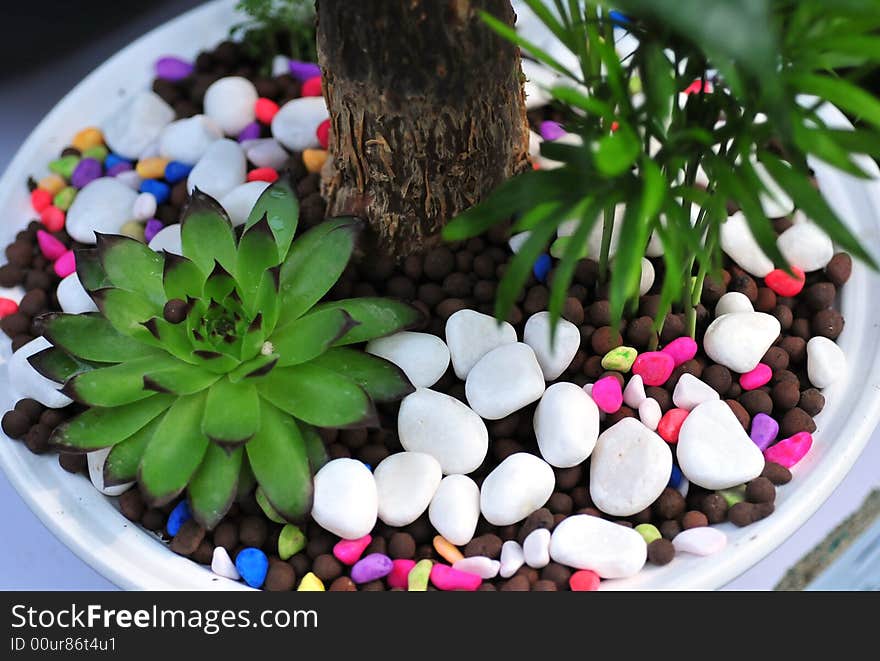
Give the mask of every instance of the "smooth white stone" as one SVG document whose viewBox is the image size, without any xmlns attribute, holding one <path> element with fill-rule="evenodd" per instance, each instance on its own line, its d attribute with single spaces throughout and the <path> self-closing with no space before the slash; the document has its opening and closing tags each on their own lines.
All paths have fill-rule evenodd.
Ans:
<svg viewBox="0 0 880 661">
<path fill-rule="evenodd" d="M 141 160 L 149 158 L 156 157 L 160 155 L 159 146 L 159 141 L 157 138 L 144 148 L 138 156 L 138 160 Z"/>
<path fill-rule="evenodd" d="M 177 255 L 183 255 L 180 223 L 165 227 L 157 233 L 149 243 L 148 247 L 157 252 L 164 251 Z"/>
<path fill-rule="evenodd" d="M 781 188 L 767 171 L 763 164 L 753 159 L 752 165 L 757 175 L 767 190 L 760 194 L 760 200 L 764 213 L 771 219 L 784 217 L 791 213 L 794 209 L 794 205 L 792 200 L 785 191 Z"/>
<path fill-rule="evenodd" d="M 727 535 L 716 527 L 703 526 L 684 530 L 674 537 L 672 543 L 677 553 L 688 553 L 700 556 L 706 556 L 714 554 L 724 549 L 727 544 Z"/>
<path fill-rule="evenodd" d="M 456 546 L 466 545 L 474 536 L 480 513 L 480 495 L 479 488 L 473 480 L 465 475 L 447 475 L 440 483 L 429 506 L 428 513 L 430 523 L 443 537 Z"/>
<path fill-rule="evenodd" d="M 385 359 L 400 367 L 414 386 L 428 388 L 435 384 L 447 370 L 450 360 L 450 352 L 445 343 L 435 335 L 419 332 L 404 331 L 370 341 L 366 346 L 367 352 Z"/>
<path fill-rule="evenodd" d="M 57 288 L 56 295 L 60 306 L 63 312 L 74 314 L 97 311 L 98 309 L 94 302 L 82 285 L 76 272 L 75 272 L 62 279 Z"/>
<path fill-rule="evenodd" d="M 677 446 L 677 459 L 682 472 L 691 482 L 710 490 L 725 489 L 743 484 L 761 474 L 764 466 L 763 454 L 745 432 L 726 402 L 719 400 L 711 400 L 701 404 L 692 410 L 682 425 Z"/>
<path fill-rule="evenodd" d="M 647 245 L 645 253 L 647 257 L 660 257 L 664 255 L 665 251 L 660 235 L 656 232 L 652 232 Z"/>
<path fill-rule="evenodd" d="M 827 234 L 812 222 L 802 221 L 795 224 L 780 235 L 777 240 L 777 246 L 788 263 L 801 269 L 807 273 L 823 269 L 830 261 L 834 254 L 834 246 Z"/>
<path fill-rule="evenodd" d="M 720 399 L 719 394 L 710 386 L 692 374 L 684 373 L 679 379 L 673 393 L 673 402 L 676 407 L 690 411 L 703 402 L 716 399 Z"/>
<path fill-rule="evenodd" d="M 143 181 L 139 174 L 134 170 L 122 171 L 114 177 L 115 180 L 134 191 L 138 191 Z"/>
<path fill-rule="evenodd" d="M 90 480 L 95 488 L 103 494 L 112 497 L 118 496 L 127 491 L 136 483 L 134 482 L 129 482 L 118 485 L 110 486 L 105 486 L 104 479 L 104 466 L 112 448 L 106 448 L 87 453 L 87 464 Z"/>
<path fill-rule="evenodd" d="M 764 254 L 752 233 L 742 212 L 738 211 L 729 217 L 722 223 L 720 231 L 720 243 L 723 251 L 741 268 L 754 276 L 762 278 L 771 272 L 774 268 L 773 262 Z"/>
<path fill-rule="evenodd" d="M 525 563 L 530 567 L 536 569 L 540 569 L 548 565 L 550 561 L 549 548 L 550 546 L 551 534 L 549 530 L 545 528 L 541 528 L 533 531 L 527 536 L 523 543 L 523 552 Z"/>
<path fill-rule="evenodd" d="M 516 234 L 510 237 L 508 244 L 511 250 L 515 254 L 519 252 L 519 251 L 531 235 L 531 231 L 524 231 Z"/>
<path fill-rule="evenodd" d="M 236 186 L 219 200 L 220 204 L 227 213 L 233 226 L 239 226 L 246 222 L 258 199 L 269 185 L 269 182 L 261 181 L 252 181 Z"/>
<path fill-rule="evenodd" d="M 525 561 L 523 550 L 519 543 L 514 540 L 507 540 L 502 546 L 500 556 L 500 566 L 499 575 L 504 578 L 508 578 L 514 575 L 523 565 Z"/>
<path fill-rule="evenodd" d="M 188 175 L 187 182 L 187 189 L 190 194 L 197 188 L 219 201 L 228 193 L 238 186 L 244 183 L 246 178 L 246 157 L 236 141 L 226 139 L 222 139 L 211 144 L 205 153 Z"/>
<path fill-rule="evenodd" d="M 7 364 L 10 388 L 15 397 L 15 401 L 26 398 L 32 398 L 49 408 L 62 408 L 72 403 L 72 399 L 59 391 L 62 384 L 53 381 L 43 376 L 33 368 L 27 359 L 31 356 L 53 345 L 44 337 L 40 336 L 25 344 L 12 354 Z"/>
<path fill-rule="evenodd" d="M 520 343 L 502 345 L 483 356 L 469 373 L 465 385 L 466 398 L 472 409 L 483 418 L 491 420 L 501 419 L 539 399 L 545 391 L 544 377 L 533 350 L 528 345 Z"/>
<path fill-rule="evenodd" d="M 159 152 L 163 157 L 189 165 L 195 165 L 202 157 L 212 144 L 223 137 L 223 132 L 214 121 L 204 115 L 201 114 L 172 122 L 164 128 L 159 138 Z"/>
<path fill-rule="evenodd" d="M 272 62 L 272 76 L 276 77 L 290 73 L 290 59 L 286 56 L 278 54 L 274 56 Z"/>
<path fill-rule="evenodd" d="M 250 141 L 247 147 L 243 147 L 248 160 L 258 167 L 269 167 L 278 170 L 283 168 L 289 156 L 288 152 L 273 138 L 267 138 Z"/>
<path fill-rule="evenodd" d="M 519 522 L 544 505 L 551 496 L 555 483 L 555 478 L 552 468 L 543 460 L 529 453 L 520 452 L 510 455 L 495 468 L 484 480 L 481 488 L 480 499 L 481 513 L 486 520 L 493 525 L 500 526 L 510 525 Z"/>
<path fill-rule="evenodd" d="M 757 312 L 734 312 L 716 318 L 707 329 L 704 335 L 704 350 L 712 360 L 740 374 L 753 370 L 779 335 L 781 328 L 779 321 L 771 315 Z"/>
<path fill-rule="evenodd" d="M 271 127 L 273 137 L 285 147 L 292 151 L 301 151 L 308 148 L 316 148 L 321 147 L 316 134 L 317 129 L 322 122 L 330 117 L 323 97 L 303 97 L 289 101 L 281 107 L 272 120 Z"/>
<path fill-rule="evenodd" d="M 72 238 L 82 243 L 91 244 L 96 243 L 95 232 L 110 234 L 117 234 L 125 223 L 132 219 L 132 208 L 138 194 L 115 177 L 101 177 L 89 183 L 79 191 L 67 213 L 65 229 Z"/>
<path fill-rule="evenodd" d="M 715 309 L 715 317 L 717 318 L 729 313 L 740 312 L 753 312 L 754 310 L 751 302 L 746 295 L 740 292 L 728 292 L 721 296 L 717 303 Z"/>
<path fill-rule="evenodd" d="M 376 523 L 378 508 L 378 500 L 376 483 L 372 474 L 362 462 L 347 458 L 338 458 L 330 461 L 321 468 L 314 477 L 314 496 L 311 514 L 316 523 L 326 530 L 344 539 L 358 539 L 368 534 Z"/>
<path fill-rule="evenodd" d="M 807 371 L 810 382 L 817 388 L 822 389 L 830 386 L 844 375 L 846 371 L 846 357 L 841 347 L 827 337 L 815 336 L 809 340 L 806 346 L 807 358 Z"/>
<path fill-rule="evenodd" d="M 638 408 L 647 397 L 645 390 L 643 379 L 640 375 L 636 374 L 631 376 L 623 392 L 624 403 L 631 408 Z"/>
<path fill-rule="evenodd" d="M 452 565 L 454 569 L 477 575 L 486 580 L 491 579 L 497 576 L 499 572 L 501 564 L 498 560 L 494 560 L 485 556 L 470 556 L 456 561 Z"/>
<path fill-rule="evenodd" d="M 597 508 L 606 513 L 616 516 L 629 516 L 642 511 L 653 503 L 667 485 L 672 467 L 672 454 L 667 443 L 659 436 L 635 418 L 625 418 L 603 432 L 599 437 L 590 460 L 590 496 Z"/>
<path fill-rule="evenodd" d="M 134 220 L 146 220 L 151 218 L 155 215 L 157 208 L 157 201 L 155 197 L 152 193 L 145 192 L 140 194 L 136 197 L 132 207 L 132 216 Z"/>
<path fill-rule="evenodd" d="M 559 377 L 571 363 L 580 345 L 580 332 L 577 326 L 564 319 L 558 318 L 555 331 L 552 335 L 553 340 L 551 343 L 551 316 L 549 312 L 539 312 L 532 315 L 527 321 L 524 328 L 524 343 L 530 346 L 534 352 L 546 381 L 552 381 Z"/>
<path fill-rule="evenodd" d="M 539 449 L 543 458 L 552 466 L 563 468 L 575 466 L 586 460 L 592 452 L 599 434 L 600 412 L 592 398 L 580 387 L 572 383 L 561 382 L 552 385 L 546 390 L 535 411 L 533 423 Z"/>
<path fill-rule="evenodd" d="M 662 410 L 658 402 L 652 398 L 645 398 L 637 408 L 639 418 L 644 425 L 652 431 L 656 431 L 663 414 Z"/>
<path fill-rule="evenodd" d="M 641 268 L 639 290 L 639 296 L 644 296 L 652 287 L 655 280 L 655 270 L 651 261 L 644 257 L 641 259 Z"/>
<path fill-rule="evenodd" d="M 218 546 L 214 548 L 211 566 L 213 573 L 232 580 L 239 580 L 240 576 L 228 553 L 224 547 Z"/>
<path fill-rule="evenodd" d="M 225 134 L 234 137 L 249 124 L 255 120 L 255 103 L 259 97 L 255 86 L 246 78 L 239 76 L 230 76 L 218 79 L 207 88 L 204 95 L 203 104 L 205 115 L 214 120 Z"/>
<path fill-rule="evenodd" d="M 408 525 L 417 519 L 428 507 L 442 479 L 441 467 L 438 461 L 430 455 L 417 452 L 400 452 L 387 457 L 379 463 L 374 472 L 378 501 L 378 516 L 386 525 L 400 527 Z"/>
<path fill-rule="evenodd" d="M 156 140 L 164 127 L 175 119 L 175 111 L 164 100 L 152 91 L 146 90 L 138 93 L 104 122 L 102 129 L 106 144 L 111 151 L 126 159 L 136 160 L 149 145 Z"/>
<path fill-rule="evenodd" d="M 683 497 L 687 497 L 689 490 L 690 482 L 686 477 L 682 477 L 677 490 Z"/>
<path fill-rule="evenodd" d="M 402 447 L 409 451 L 424 452 L 433 456 L 439 461 L 444 474 L 467 474 L 477 469 L 485 458 L 488 448 L 488 432 L 484 422 L 477 414 L 457 399 L 448 395 L 424 388 L 420 388 L 402 400 L 398 416 L 398 434 Z"/>
<path fill-rule="evenodd" d="M 583 514 L 568 517 L 558 524 L 551 535 L 550 556 L 556 562 L 577 569 L 588 569 L 594 571 L 602 578 L 624 578 L 637 574 L 644 566 L 647 556 L 647 546 L 641 535 L 634 530 L 600 518 Z"/>
<path fill-rule="evenodd" d="M 498 323 L 494 317 L 471 310 L 461 310 L 449 316 L 445 328 L 445 338 L 450 352 L 452 364 L 457 377 L 462 380 L 466 379 L 473 366 L 485 355 L 492 350 L 504 344 L 517 342 L 517 335 L 512 325 L 507 322 Z"/>
</svg>

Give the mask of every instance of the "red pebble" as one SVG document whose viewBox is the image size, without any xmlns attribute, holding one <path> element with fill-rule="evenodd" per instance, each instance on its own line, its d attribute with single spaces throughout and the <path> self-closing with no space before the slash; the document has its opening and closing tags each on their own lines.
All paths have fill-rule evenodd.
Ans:
<svg viewBox="0 0 880 661">
<path fill-rule="evenodd" d="M 394 559 L 391 571 L 386 578 L 389 587 L 396 587 L 406 589 L 408 586 L 408 575 L 412 569 L 416 564 L 414 560 L 406 559 Z"/>
<path fill-rule="evenodd" d="M 677 443 L 679 439 L 679 434 L 684 421 L 689 416 L 689 411 L 679 408 L 673 408 L 666 412 L 662 417 L 658 425 L 657 432 L 665 441 L 671 444 Z"/>
<path fill-rule="evenodd" d="M 322 96 L 322 91 L 321 76 L 315 76 L 303 82 L 301 90 L 301 97 L 309 97 Z"/>
<path fill-rule="evenodd" d="M 765 284 L 773 291 L 777 294 L 784 297 L 791 297 L 795 296 L 801 292 L 804 286 L 805 280 L 805 275 L 804 271 L 792 265 L 791 269 L 796 278 L 781 269 L 776 269 L 770 272 L 765 278 Z"/>
<path fill-rule="evenodd" d="M 17 303 L 13 300 L 5 297 L 0 297 L 0 318 L 8 316 L 17 312 L 19 307 Z"/>
<path fill-rule="evenodd" d="M 64 228 L 65 220 L 65 212 L 58 208 L 50 205 L 43 210 L 40 215 L 41 221 L 48 231 L 53 232 L 57 232 Z"/>
<path fill-rule="evenodd" d="M 658 351 L 646 352 L 638 355 L 632 367 L 632 372 L 641 376 L 645 386 L 659 386 L 666 382 L 673 370 L 675 365 L 674 359 L 670 354 Z"/>
<path fill-rule="evenodd" d="M 599 589 L 600 581 L 600 577 L 594 572 L 590 570 L 578 570 L 571 575 L 569 579 L 569 584 L 572 591 L 595 591 Z"/>
<path fill-rule="evenodd" d="M 31 203 L 33 208 L 37 213 L 41 213 L 46 208 L 52 204 L 53 198 L 52 194 L 47 190 L 36 188 L 31 193 Z"/>
<path fill-rule="evenodd" d="M 268 98 L 262 97 L 257 99 L 254 109 L 256 118 L 258 121 L 266 125 L 270 124 L 275 115 L 279 110 L 279 105 L 270 99 Z"/>
<path fill-rule="evenodd" d="M 268 167 L 261 167 L 250 171 L 247 175 L 247 182 L 258 181 L 263 181 L 271 183 L 275 182 L 279 178 L 279 174 L 274 168 Z"/>
<path fill-rule="evenodd" d="M 330 124 L 330 120 L 326 119 L 317 127 L 316 134 L 319 142 L 323 149 L 328 149 L 329 143 Z"/>
<path fill-rule="evenodd" d="M 712 87 L 711 82 L 707 81 L 703 84 L 701 80 L 694 80 L 683 92 L 688 95 L 698 93 L 702 90 L 707 94 L 712 93 Z"/>
</svg>

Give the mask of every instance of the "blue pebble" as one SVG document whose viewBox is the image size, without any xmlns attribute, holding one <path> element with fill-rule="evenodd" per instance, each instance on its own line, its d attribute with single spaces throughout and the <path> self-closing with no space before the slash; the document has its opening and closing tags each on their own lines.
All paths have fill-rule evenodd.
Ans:
<svg viewBox="0 0 880 661">
<path fill-rule="evenodd" d="M 176 161 L 170 161 L 165 168 L 164 175 L 165 180 L 172 184 L 174 184 L 186 178 L 189 174 L 193 167 L 184 163 Z"/>
<path fill-rule="evenodd" d="M 668 487 L 676 489 L 680 486 L 683 476 L 680 469 L 677 465 L 673 464 L 670 477 L 668 484 Z"/>
<path fill-rule="evenodd" d="M 171 190 L 169 185 L 156 179 L 144 179 L 140 186 L 140 192 L 145 193 L 151 193 L 156 199 L 158 204 L 163 204 L 169 200 Z"/>
<path fill-rule="evenodd" d="M 535 262 L 533 268 L 533 272 L 537 280 L 541 282 L 545 281 L 550 271 L 552 264 L 552 260 L 549 254 L 546 253 L 539 256 Z"/>
<path fill-rule="evenodd" d="M 184 523 L 192 518 L 192 517 L 187 501 L 181 501 L 171 512 L 169 515 L 166 527 L 168 534 L 173 537 L 177 534 Z"/>
<path fill-rule="evenodd" d="M 263 586 L 266 578 L 269 566 L 269 561 L 267 555 L 258 548 L 248 547 L 241 550 L 236 557 L 235 564 L 237 570 L 243 579 L 250 587 L 259 588 Z"/>
<path fill-rule="evenodd" d="M 369 470 L 372 472 L 373 470 L 372 466 L 368 463 L 364 462 L 362 462 L 367 468 Z"/>
<path fill-rule="evenodd" d="M 113 153 L 109 153 L 106 157 L 104 161 L 104 167 L 108 170 L 115 165 L 122 163 L 128 164 L 130 166 L 132 165 L 131 161 L 123 158 Z"/>
<path fill-rule="evenodd" d="M 632 21 L 629 17 L 622 13 L 618 11 L 613 10 L 609 12 L 609 17 L 615 24 L 622 25 L 629 25 Z"/>
</svg>

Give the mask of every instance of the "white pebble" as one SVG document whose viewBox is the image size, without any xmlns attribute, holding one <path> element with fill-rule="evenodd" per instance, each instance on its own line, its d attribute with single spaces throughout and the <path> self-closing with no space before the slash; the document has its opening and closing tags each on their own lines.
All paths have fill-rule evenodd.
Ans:
<svg viewBox="0 0 880 661">
<path fill-rule="evenodd" d="M 220 545 L 214 548 L 211 566 L 213 573 L 232 580 L 239 580 L 240 576 L 226 549 Z"/>
<path fill-rule="evenodd" d="M 59 305 L 64 312 L 72 314 L 78 314 L 97 311 L 98 309 L 91 297 L 82 285 L 76 272 L 74 272 L 62 279 L 57 288 L 56 293 Z"/>
<path fill-rule="evenodd" d="M 525 561 L 523 549 L 516 540 L 507 540 L 502 546 L 500 556 L 500 568 L 499 573 L 501 577 L 508 578 L 514 575 L 523 565 Z"/>
<path fill-rule="evenodd" d="M 246 160 L 243 152 L 237 142 L 227 139 L 222 139 L 213 143 L 190 172 L 187 179 L 187 190 L 191 195 L 195 187 L 219 201 L 228 193 L 238 186 L 244 183 L 246 178 Z"/>
<path fill-rule="evenodd" d="M 201 158 L 212 144 L 223 137 L 223 132 L 214 121 L 202 114 L 172 122 L 165 127 L 159 137 L 159 153 L 168 159 L 189 165 L 195 165 Z"/>
<path fill-rule="evenodd" d="M 72 399 L 60 392 L 61 384 L 53 381 L 40 374 L 28 361 L 29 357 L 53 345 L 43 336 L 39 336 L 22 346 L 12 354 L 8 361 L 8 373 L 10 389 L 15 396 L 15 401 L 26 398 L 32 398 L 49 408 L 62 408 L 72 403 Z"/>
<path fill-rule="evenodd" d="M 212 119 L 226 135 L 235 136 L 250 123 L 255 120 L 255 104 L 258 98 L 258 94 L 254 85 L 246 78 L 239 76 L 231 76 L 218 79 L 206 89 L 203 102 L 205 115 Z"/>
<path fill-rule="evenodd" d="M 773 262 L 764 253 L 754 237 L 742 212 L 738 211 L 729 217 L 722 223 L 720 231 L 720 242 L 722 250 L 741 268 L 754 276 L 763 278 L 774 269 Z"/>
<path fill-rule="evenodd" d="M 449 316 L 445 328 L 445 336 L 455 373 L 458 378 L 464 380 L 473 367 L 484 355 L 503 344 L 513 343 L 517 341 L 517 335 L 512 325 L 507 322 L 498 323 L 493 317 L 471 310 L 461 310 Z"/>
<path fill-rule="evenodd" d="M 684 373 L 679 379 L 673 393 L 673 402 L 676 407 L 690 411 L 698 405 L 706 401 L 720 398 L 718 393 L 710 386 L 692 374 Z"/>
<path fill-rule="evenodd" d="M 227 213 L 233 226 L 243 225 L 247 220 L 258 199 L 270 184 L 264 181 L 252 181 L 238 185 L 226 194 L 219 200 L 220 204 Z"/>
<path fill-rule="evenodd" d="M 563 468 L 575 466 L 586 460 L 592 452 L 599 434 L 600 412 L 592 398 L 580 387 L 572 383 L 560 382 L 552 385 L 545 391 L 534 413 L 533 423 L 538 446 L 542 457 L 552 466 Z"/>
<path fill-rule="evenodd" d="M 727 543 L 727 537 L 723 531 L 713 527 L 703 526 L 684 530 L 678 534 L 671 540 L 677 553 L 688 553 L 700 556 L 706 556 L 714 554 L 724 549 Z"/>
<path fill-rule="evenodd" d="M 716 304 L 715 311 L 715 317 L 717 318 L 729 313 L 740 312 L 753 312 L 754 310 L 751 302 L 747 296 L 740 292 L 728 292 L 721 296 Z"/>
<path fill-rule="evenodd" d="M 809 340 L 806 347 L 807 357 L 807 369 L 809 381 L 817 388 L 822 389 L 830 386 L 844 375 L 846 370 L 846 357 L 840 346 L 830 339 L 822 336 L 815 336 Z"/>
<path fill-rule="evenodd" d="M 519 522 L 544 505 L 553 493 L 555 478 L 552 468 L 543 460 L 529 453 L 521 452 L 510 455 L 488 474 L 482 484 L 480 496 L 481 513 L 486 520 L 493 525 L 500 526 L 510 525 Z"/>
<path fill-rule="evenodd" d="M 132 206 L 132 216 L 134 220 L 146 220 L 154 217 L 157 209 L 157 201 L 154 195 L 148 192 L 138 194 Z"/>
<path fill-rule="evenodd" d="M 637 407 L 639 419 L 646 427 L 652 431 L 656 431 L 663 414 L 662 410 L 658 402 L 652 398 L 646 398 Z"/>
<path fill-rule="evenodd" d="M 485 556 L 472 556 L 458 560 L 452 565 L 454 569 L 477 575 L 486 580 L 494 578 L 498 575 L 501 564 L 498 560 L 494 560 Z"/>
<path fill-rule="evenodd" d="M 561 318 L 557 320 L 555 332 L 551 334 L 551 316 L 549 312 L 538 312 L 530 317 L 525 324 L 523 342 L 531 347 L 534 352 L 546 381 L 552 381 L 559 377 L 571 363 L 580 345 L 580 331 L 573 323 Z"/>
<path fill-rule="evenodd" d="M 465 475 L 449 475 L 442 479 L 435 493 L 428 510 L 429 521 L 439 534 L 456 546 L 466 545 L 474 536 L 480 513 L 480 495 L 479 488 L 473 480 Z"/>
<path fill-rule="evenodd" d="M 712 360 L 738 373 L 743 374 L 754 369 L 779 335 L 781 328 L 779 321 L 769 314 L 756 312 L 734 312 L 716 318 L 707 329 L 704 335 L 704 350 Z"/>
<path fill-rule="evenodd" d="M 594 571 L 602 578 L 624 578 L 634 575 L 640 571 L 644 565 L 647 557 L 647 546 L 641 535 L 634 530 L 594 516 L 580 514 L 568 517 L 558 524 L 551 535 L 550 556 L 556 562 L 577 569 L 588 569 Z"/>
<path fill-rule="evenodd" d="M 362 462 L 348 458 L 338 458 L 330 461 L 321 468 L 314 477 L 314 496 L 311 514 L 316 523 L 326 530 L 344 539 L 358 539 L 369 533 L 376 523 L 378 508 L 378 499 L 376 485 L 373 475 Z"/>
<path fill-rule="evenodd" d="M 641 259 L 641 269 L 639 289 L 639 296 L 644 296 L 652 287 L 655 280 L 655 270 L 651 261 L 644 257 Z"/>
<path fill-rule="evenodd" d="M 131 211 L 138 194 L 115 177 L 101 177 L 90 182 L 79 191 L 67 213 L 65 229 L 72 238 L 82 243 L 96 244 L 95 232 L 110 234 L 117 234 L 125 223 L 131 219 Z"/>
<path fill-rule="evenodd" d="M 520 342 L 501 346 L 484 355 L 468 374 L 465 385 L 466 398 L 472 409 L 483 418 L 491 420 L 501 419 L 541 398 L 545 390 L 544 376 L 533 350 L 527 345 Z"/>
<path fill-rule="evenodd" d="M 308 148 L 316 148 L 320 147 L 316 132 L 320 124 L 330 116 L 323 97 L 303 97 L 289 101 L 283 105 L 273 118 L 271 128 L 273 137 L 285 147 L 292 151 L 301 151 Z"/>
<path fill-rule="evenodd" d="M 626 405 L 634 409 L 639 407 L 643 401 L 647 398 L 642 377 L 637 374 L 631 377 L 623 391 L 623 397 Z"/>
<path fill-rule="evenodd" d="M 760 200 L 764 213 L 771 219 L 784 217 L 791 213 L 794 209 L 794 205 L 792 200 L 785 191 L 781 188 L 767 171 L 763 164 L 753 158 L 752 165 L 759 178 L 766 189 L 766 192 L 761 191 Z"/>
<path fill-rule="evenodd" d="M 109 149 L 125 159 L 136 160 L 146 148 L 157 139 L 164 127 L 175 119 L 175 111 L 164 100 L 152 91 L 146 90 L 138 93 L 106 120 L 102 126 L 104 138 Z"/>
<path fill-rule="evenodd" d="M 269 167 L 277 170 L 282 169 L 290 155 L 282 147 L 274 138 L 267 138 L 250 141 L 246 148 L 244 147 L 247 158 L 257 167 Z"/>
<path fill-rule="evenodd" d="M 420 332 L 402 331 L 392 335 L 372 340 L 366 344 L 366 352 L 386 359 L 400 367 L 414 386 L 428 388 L 435 384 L 447 370 L 450 360 L 450 352 L 445 343 L 435 335 Z"/>
<path fill-rule="evenodd" d="M 677 488 L 677 492 L 678 491 L 682 497 L 687 497 L 689 490 L 690 482 L 686 477 L 682 477 L 680 482 Z"/>
<path fill-rule="evenodd" d="M 788 263 L 801 269 L 807 273 L 823 269 L 830 261 L 834 254 L 834 246 L 827 234 L 812 222 L 802 220 L 788 229 L 779 236 L 777 242 L 778 248 Z"/>
<path fill-rule="evenodd" d="M 286 56 L 278 54 L 274 56 L 272 62 L 272 77 L 277 77 L 290 73 L 290 59 Z"/>
<path fill-rule="evenodd" d="M 518 233 L 510 237 L 508 244 L 511 250 L 514 254 L 518 253 L 531 234 L 531 232 L 527 231 Z"/>
<path fill-rule="evenodd" d="M 139 174 L 134 170 L 129 170 L 118 173 L 113 179 L 134 191 L 138 191 L 143 181 Z"/>
<path fill-rule="evenodd" d="M 536 569 L 540 569 L 548 565 L 550 561 L 549 549 L 551 537 L 550 531 L 544 527 L 531 531 L 523 543 L 523 551 L 525 563 L 530 567 Z"/>
<path fill-rule="evenodd" d="M 427 454 L 416 452 L 400 452 L 391 455 L 382 460 L 375 469 L 373 476 L 375 480 L 378 500 L 378 516 L 386 525 L 400 527 L 408 525 L 417 519 L 428 507 L 442 479 L 441 467 L 435 458 Z"/>
<path fill-rule="evenodd" d="M 149 243 L 148 247 L 156 252 L 165 251 L 177 255 L 183 255 L 181 232 L 181 225 L 178 223 L 164 227 L 158 232 Z"/>
<path fill-rule="evenodd" d="M 105 448 L 87 453 L 87 464 L 90 480 L 95 488 L 103 494 L 112 497 L 118 496 L 127 491 L 136 483 L 129 482 L 118 485 L 106 486 L 104 482 L 104 466 L 112 448 Z"/>
</svg>

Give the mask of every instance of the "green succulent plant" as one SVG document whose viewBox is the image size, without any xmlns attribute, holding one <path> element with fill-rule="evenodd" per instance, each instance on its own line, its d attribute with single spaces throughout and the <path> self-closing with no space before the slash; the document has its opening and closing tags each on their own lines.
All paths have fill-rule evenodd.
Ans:
<svg viewBox="0 0 880 661">
<path fill-rule="evenodd" d="M 353 218 L 334 218 L 293 239 L 299 214 L 296 198 L 288 184 L 276 182 L 259 199 L 239 239 L 221 206 L 197 190 L 183 215 L 181 229 L 183 256 L 155 252 L 139 241 L 116 235 L 98 235 L 96 248 L 76 252 L 77 274 L 101 311 L 87 314 L 49 314 L 43 318 L 45 336 L 54 345 L 29 359 L 41 374 L 63 384 L 63 392 L 89 408 L 56 429 L 50 441 L 61 450 L 79 452 L 111 448 L 103 474 L 108 485 L 137 480 L 144 494 L 158 506 L 187 491 L 192 512 L 199 523 L 211 529 L 222 518 L 236 496 L 238 485 L 258 485 L 258 496 L 286 520 L 296 520 L 311 509 L 312 473 L 327 459 L 316 427 L 348 428 L 377 425 L 376 402 L 397 400 L 414 389 L 399 367 L 351 346 L 411 326 L 421 317 L 417 309 L 392 299 L 362 298 L 321 302 L 347 266 L 362 224 Z"/>
</svg>

